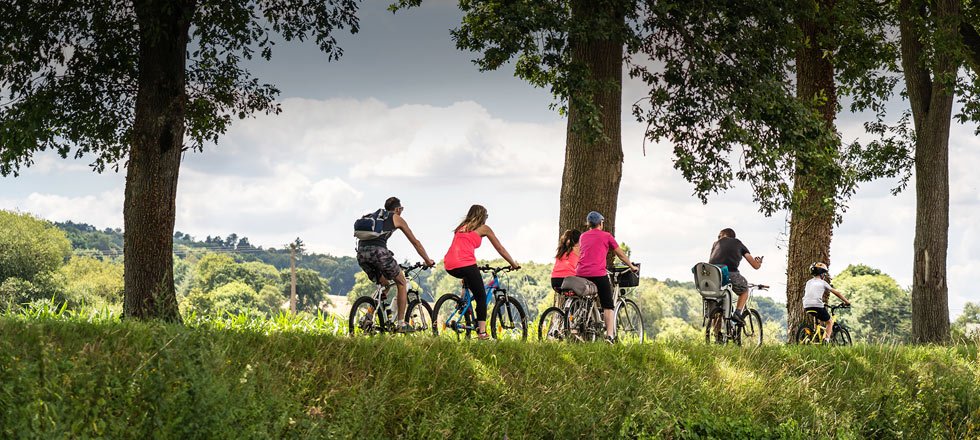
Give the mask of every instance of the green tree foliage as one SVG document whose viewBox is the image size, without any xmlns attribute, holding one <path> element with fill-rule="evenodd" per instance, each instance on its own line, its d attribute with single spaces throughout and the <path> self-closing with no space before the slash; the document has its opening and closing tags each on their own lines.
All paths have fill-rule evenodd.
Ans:
<svg viewBox="0 0 980 440">
<path fill-rule="evenodd" d="M 73 249 L 86 249 L 100 252 L 104 255 L 115 256 L 121 255 L 123 251 L 123 242 L 124 240 L 121 229 L 115 229 L 107 228 L 101 231 L 90 225 L 83 223 L 77 223 L 70 221 L 62 223 L 54 223 L 57 227 L 65 232 L 71 243 Z"/>
<path fill-rule="evenodd" d="M 328 282 L 320 276 L 316 271 L 301 268 L 296 270 L 297 311 L 305 311 L 314 313 L 323 306 L 329 305 L 331 301 L 327 297 L 330 293 L 330 287 Z M 289 270 L 284 270 L 280 272 L 282 287 L 280 298 L 284 299 L 288 299 L 291 292 L 291 274 Z"/>
<path fill-rule="evenodd" d="M 190 290 L 193 277 L 188 277 L 187 269 L 197 263 L 199 259 L 215 250 L 234 257 L 235 261 L 246 262 L 252 261 L 264 263 L 281 270 L 289 267 L 289 249 L 262 248 L 252 245 L 247 237 L 241 236 L 234 245 L 228 246 L 231 241 L 228 237 L 239 237 L 233 233 L 224 238 L 207 236 L 202 242 L 181 231 L 175 231 L 174 236 L 174 254 L 179 257 L 174 260 L 174 280 L 177 296 L 185 296 Z M 355 258 L 347 256 L 339 256 L 311 253 L 306 253 L 297 262 L 297 267 L 314 270 L 330 284 L 330 292 L 345 294 L 353 288 L 355 281 L 355 276 L 360 270 Z M 122 231 L 108 228 L 100 230 L 90 224 L 68 222 L 55 224 L 67 233 L 75 250 L 112 256 L 120 254 L 123 240 Z M 109 251 L 103 251 L 107 245 Z M 115 251 L 117 243 L 119 250 Z"/>
<path fill-rule="evenodd" d="M 254 290 L 259 291 L 266 285 L 279 285 L 280 281 L 279 272 L 273 266 L 257 262 L 237 263 L 232 256 L 225 254 L 212 253 L 206 255 L 197 262 L 196 269 L 196 285 L 205 292 L 211 291 L 225 284 L 235 281 L 241 281 L 247 284 Z"/>
<path fill-rule="evenodd" d="M 39 303 L 54 304 L 57 308 L 69 301 L 64 295 L 64 279 L 55 272 L 41 272 L 30 281 L 15 277 L 9 277 L 0 284 L 0 310 L 15 310 L 33 303 Z M 80 304 L 70 304 L 69 305 L 76 306 Z"/>
<path fill-rule="evenodd" d="M 115 308 L 121 307 L 123 296 L 123 264 L 82 256 L 76 256 L 58 271 L 64 281 L 64 294 L 70 304 L 87 305 L 97 308 L 108 306 Z"/>
<path fill-rule="evenodd" d="M 65 263 L 71 252 L 71 244 L 63 232 L 50 223 L 27 214 L 22 214 L 6 211 L 0 211 L 0 283 L 11 277 L 16 277 L 29 282 L 34 280 L 38 274 L 54 272 Z"/>
<path fill-rule="evenodd" d="M 362 271 L 355 274 L 355 282 L 353 287 L 347 294 L 348 300 L 352 302 L 362 296 L 372 296 L 376 288 L 376 284 L 369 279 L 366 273 Z"/>
<path fill-rule="evenodd" d="M 870 342 L 908 342 L 911 337 L 911 305 L 910 292 L 900 287 L 894 279 L 878 270 L 864 265 L 853 265 L 846 268 L 834 278 L 833 284 L 852 304 L 852 309 L 841 314 L 851 329 L 852 339 Z M 831 304 L 837 303 L 836 298 L 831 294 Z"/>
<path fill-rule="evenodd" d="M 230 255 L 221 253 L 206 253 L 193 263 L 185 262 L 188 268 L 180 270 L 189 272 L 182 284 L 188 289 L 182 300 L 182 305 L 185 309 L 203 313 L 232 312 L 250 310 L 255 313 L 275 313 L 287 298 L 282 295 L 283 286 L 279 271 L 273 266 L 256 261 L 238 262 Z"/>
<path fill-rule="evenodd" d="M 329 255 L 313 254 L 308 253 L 298 263 L 298 267 L 313 270 L 319 273 L 321 277 L 327 280 L 329 284 L 329 290 L 333 294 L 343 294 L 351 290 L 355 283 L 355 276 L 360 270 L 355 258 L 346 256 L 338 257 Z"/>
<path fill-rule="evenodd" d="M 954 321 L 951 327 L 955 337 L 960 339 L 967 338 L 972 338 L 980 340 L 980 304 L 972 302 L 967 302 L 964 307 L 962 314 Z"/>
<path fill-rule="evenodd" d="M 264 310 L 274 314 L 288 304 L 287 298 L 283 296 L 281 287 L 270 285 L 264 285 L 258 293 L 258 302 L 257 306 L 260 310 Z"/>
<path fill-rule="evenodd" d="M 234 314 L 257 314 L 269 311 L 265 306 L 259 294 L 250 286 L 244 282 L 235 280 L 222 285 L 213 290 L 207 292 L 195 289 L 186 298 L 186 307 L 201 314 L 229 313 Z"/>
</svg>

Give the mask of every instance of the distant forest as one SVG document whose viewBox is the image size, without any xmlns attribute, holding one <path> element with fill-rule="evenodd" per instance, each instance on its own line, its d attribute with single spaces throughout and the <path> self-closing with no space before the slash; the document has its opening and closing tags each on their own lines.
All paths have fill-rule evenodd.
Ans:
<svg viewBox="0 0 980 440">
<path fill-rule="evenodd" d="M 225 237 L 217 236 L 207 236 L 203 241 L 177 230 L 174 234 L 174 252 L 179 258 L 193 252 L 200 251 L 230 254 L 239 262 L 257 261 L 271 265 L 280 270 L 290 268 L 290 251 L 287 246 L 281 249 L 257 247 L 252 245 L 247 237 L 232 233 Z M 75 252 L 98 254 L 110 257 L 123 256 L 123 233 L 121 229 L 106 228 L 101 230 L 92 225 L 68 221 L 54 224 L 66 233 Z M 361 270 L 353 257 L 303 252 L 297 259 L 297 267 L 315 271 L 329 283 L 331 295 L 344 295 L 354 287 L 356 273 Z"/>
</svg>

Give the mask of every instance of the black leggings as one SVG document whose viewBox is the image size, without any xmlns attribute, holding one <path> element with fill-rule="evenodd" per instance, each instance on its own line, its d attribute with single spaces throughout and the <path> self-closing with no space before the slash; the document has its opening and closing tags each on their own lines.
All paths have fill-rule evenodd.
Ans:
<svg viewBox="0 0 980 440">
<path fill-rule="evenodd" d="M 487 313 L 487 301 L 486 292 L 481 273 L 475 264 L 470 266 L 455 268 L 447 271 L 447 273 L 456 278 L 463 280 L 464 284 L 470 291 L 476 302 L 476 317 L 477 321 L 486 321 Z"/>
<path fill-rule="evenodd" d="M 600 276 L 596 277 L 582 277 L 594 283 L 597 287 L 600 304 L 604 310 L 610 310 L 614 309 L 612 287 L 608 276 Z"/>
<path fill-rule="evenodd" d="M 551 284 L 553 289 L 556 293 L 560 293 L 561 291 L 561 286 L 563 282 L 564 278 L 553 278 L 555 277 L 551 278 Z"/>
</svg>

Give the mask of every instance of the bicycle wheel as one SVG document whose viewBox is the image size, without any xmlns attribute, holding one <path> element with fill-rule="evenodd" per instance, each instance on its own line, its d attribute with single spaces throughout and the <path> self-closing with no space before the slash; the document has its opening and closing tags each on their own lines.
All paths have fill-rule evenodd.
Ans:
<svg viewBox="0 0 980 440">
<path fill-rule="evenodd" d="M 744 326 L 741 326 L 742 336 L 742 341 L 745 345 L 754 346 L 761 346 L 763 342 L 763 326 L 760 314 L 754 309 L 749 309 L 749 313 L 746 317 Z"/>
<path fill-rule="evenodd" d="M 831 337 L 832 344 L 837 345 L 847 346 L 852 345 L 851 337 L 847 328 L 835 323 L 834 327 L 834 331 Z"/>
<path fill-rule="evenodd" d="M 815 343 L 817 338 L 815 329 L 811 326 L 807 324 L 801 324 L 795 334 L 795 343 L 802 345 L 811 345 Z"/>
<path fill-rule="evenodd" d="M 353 336 L 372 335 L 383 331 L 383 318 L 375 313 L 376 309 L 376 302 L 372 297 L 362 296 L 355 300 L 351 308 L 348 321 L 349 327 L 349 334 Z"/>
<path fill-rule="evenodd" d="M 415 332 L 429 332 L 432 328 L 432 310 L 426 302 L 419 300 L 412 300 L 409 304 L 406 310 L 405 322 L 413 328 Z"/>
<path fill-rule="evenodd" d="M 621 342 L 644 342 L 645 333 L 643 317 L 637 304 L 633 301 L 629 299 L 621 299 L 616 310 L 616 333 L 617 339 Z"/>
<path fill-rule="evenodd" d="M 433 335 L 438 336 L 442 334 L 454 335 L 457 340 L 463 337 L 469 338 L 472 326 L 469 314 L 462 314 L 463 306 L 461 299 L 456 294 L 445 294 L 436 301 L 433 311 L 433 323 L 432 327 Z"/>
<path fill-rule="evenodd" d="M 508 339 L 525 341 L 527 337 L 527 322 L 526 313 L 521 305 L 514 298 L 501 298 L 495 302 L 493 311 L 491 315 L 490 328 L 492 337 L 496 339 Z"/>
<path fill-rule="evenodd" d="M 560 308 L 556 307 L 550 307 L 541 314 L 538 325 L 538 338 L 542 341 L 566 341 L 570 335 L 568 318 Z"/>
<path fill-rule="evenodd" d="M 726 322 L 721 307 L 715 307 L 708 315 L 705 330 L 705 344 L 711 344 L 712 342 L 724 345 L 727 341 L 727 328 L 730 324 Z"/>
</svg>

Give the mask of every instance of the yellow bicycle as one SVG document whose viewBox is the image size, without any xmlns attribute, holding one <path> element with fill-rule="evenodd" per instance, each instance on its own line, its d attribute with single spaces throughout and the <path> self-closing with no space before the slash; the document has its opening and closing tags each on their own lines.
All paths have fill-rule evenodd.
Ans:
<svg viewBox="0 0 980 440">
<path fill-rule="evenodd" d="M 796 343 L 804 345 L 816 345 L 823 344 L 826 333 L 826 327 L 816 317 L 816 312 L 812 311 L 807 311 L 806 316 L 803 323 L 799 326 L 795 336 Z M 851 345 L 852 342 L 849 330 L 844 322 L 840 320 L 835 320 L 830 345 Z M 828 307 L 829 312 L 833 316 L 836 310 L 851 308 L 850 304 L 840 304 Z"/>
</svg>

